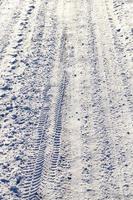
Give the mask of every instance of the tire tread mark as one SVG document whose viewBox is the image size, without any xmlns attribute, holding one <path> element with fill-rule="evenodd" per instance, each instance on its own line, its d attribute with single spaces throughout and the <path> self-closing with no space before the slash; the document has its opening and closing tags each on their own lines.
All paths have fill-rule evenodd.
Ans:
<svg viewBox="0 0 133 200">
<path fill-rule="evenodd" d="M 53 136 L 52 150 L 50 160 L 50 164 L 48 167 L 44 165 L 44 167 L 42 175 L 42 181 L 39 190 L 39 195 L 38 193 L 37 195 L 40 199 L 44 197 L 45 193 L 46 192 L 44 188 L 45 188 L 48 182 L 53 185 L 55 181 L 57 167 L 58 165 L 60 151 L 61 141 L 62 123 L 62 109 L 64 96 L 67 82 L 67 79 L 66 72 L 64 72 L 60 85 L 58 93 L 56 102 L 55 115 L 54 125 Z M 41 197 L 38 196 L 41 194 Z"/>
</svg>

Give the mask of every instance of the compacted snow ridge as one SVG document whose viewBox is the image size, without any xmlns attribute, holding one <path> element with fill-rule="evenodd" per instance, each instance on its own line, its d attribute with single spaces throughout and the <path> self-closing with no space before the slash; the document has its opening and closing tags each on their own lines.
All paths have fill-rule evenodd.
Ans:
<svg viewBox="0 0 133 200">
<path fill-rule="evenodd" d="M 133 200 L 133 0 L 12 0 L 0 0 L 0 200 Z"/>
</svg>

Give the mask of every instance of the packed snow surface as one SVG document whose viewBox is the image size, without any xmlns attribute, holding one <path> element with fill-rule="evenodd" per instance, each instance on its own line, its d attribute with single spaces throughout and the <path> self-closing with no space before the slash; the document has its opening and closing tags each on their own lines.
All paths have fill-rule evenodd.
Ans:
<svg viewBox="0 0 133 200">
<path fill-rule="evenodd" d="M 133 200 L 133 0 L 0 0 L 0 200 Z"/>
</svg>

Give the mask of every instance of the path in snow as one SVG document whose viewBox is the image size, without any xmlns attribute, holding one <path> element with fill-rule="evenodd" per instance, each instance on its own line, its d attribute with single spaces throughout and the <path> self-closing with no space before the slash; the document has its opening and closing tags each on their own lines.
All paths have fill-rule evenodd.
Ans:
<svg viewBox="0 0 133 200">
<path fill-rule="evenodd" d="M 0 40 L 0 162 L 0 200 L 60 200 L 133 200 L 133 98 L 133 59 L 132 55 L 133 45 L 133 16 L 132 12 L 133 5 L 133 1 L 129 0 L 55 0 L 22 0 L 6 1 L 0 1 L 0 25 L 1 29 Z"/>
</svg>

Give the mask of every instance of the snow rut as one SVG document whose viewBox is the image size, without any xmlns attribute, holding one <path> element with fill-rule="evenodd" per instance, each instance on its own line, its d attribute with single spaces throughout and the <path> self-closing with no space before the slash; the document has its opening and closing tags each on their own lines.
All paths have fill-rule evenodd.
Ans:
<svg viewBox="0 0 133 200">
<path fill-rule="evenodd" d="M 44 193 L 44 189 L 50 180 L 51 183 L 54 179 L 55 175 L 56 167 L 58 163 L 60 147 L 61 140 L 60 142 L 61 126 L 61 112 L 63 103 L 63 99 L 65 90 L 66 82 L 66 76 L 64 73 L 63 79 L 62 79 L 58 94 L 57 101 L 55 117 L 55 125 L 53 141 L 53 151 L 49 153 L 51 154 L 49 156 L 51 155 L 49 169 L 45 169 L 45 165 L 47 165 L 48 164 L 44 161 L 48 158 L 45 159 L 45 150 L 47 145 L 47 134 L 49 113 L 50 107 L 51 107 L 50 103 L 49 90 L 51 94 L 51 88 L 49 85 L 44 92 L 43 97 L 44 102 L 42 106 L 40 120 L 39 119 L 38 130 L 38 137 L 37 141 L 34 142 L 34 147 L 33 151 L 34 151 L 39 153 L 36 153 L 35 157 L 30 158 L 32 159 L 27 163 L 26 171 L 25 175 L 26 179 L 24 183 L 24 193 L 23 198 L 26 199 L 33 199 L 38 197 L 39 198 L 37 194 L 39 187 L 41 184 L 42 192 L 43 193 Z M 49 175 L 47 175 L 47 170 Z"/>
<path fill-rule="evenodd" d="M 132 135 L 133 131 L 133 84 L 132 77 L 133 73 L 132 66 L 132 31 L 131 24 L 127 26 L 128 12 L 128 1 L 110 0 L 71 0 L 67 1 L 63 0 L 37 0 L 14 1 L 14 7 L 12 4 L 12 0 L 7 1 L 0 1 L 0 24 L 2 28 L 2 33 L 0 36 L 0 116 L 1 122 L 0 127 L 1 131 L 0 144 L 0 167 L 2 178 L 0 178 L 0 200 L 16 200 L 20 199 L 25 200 L 99 200 L 129 200 L 133 199 L 133 183 L 132 179 L 133 173 L 132 167 L 133 149 L 132 147 L 133 139 Z"/>
</svg>

